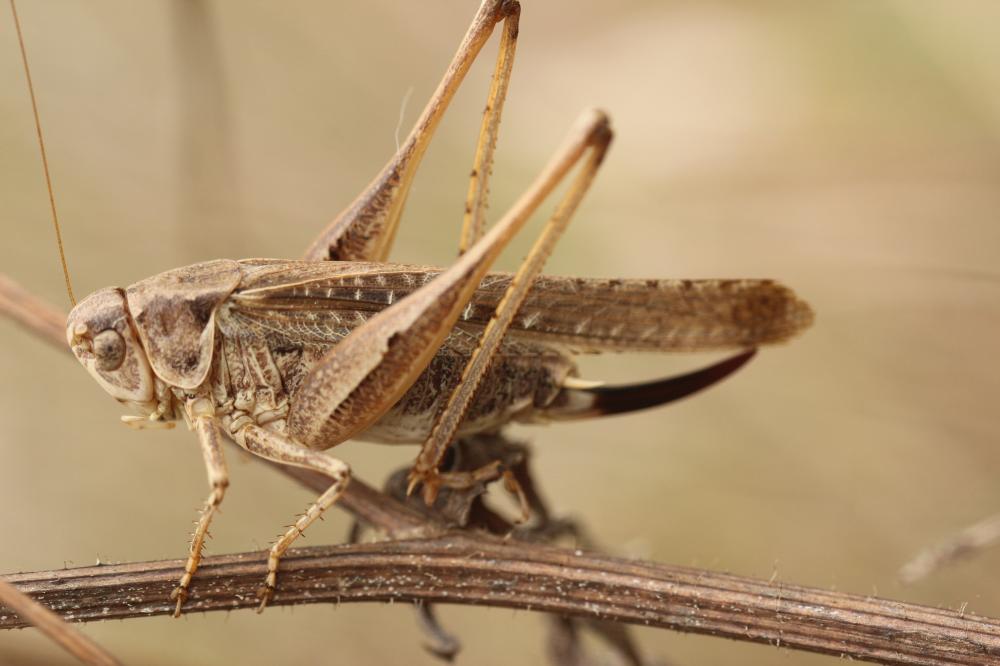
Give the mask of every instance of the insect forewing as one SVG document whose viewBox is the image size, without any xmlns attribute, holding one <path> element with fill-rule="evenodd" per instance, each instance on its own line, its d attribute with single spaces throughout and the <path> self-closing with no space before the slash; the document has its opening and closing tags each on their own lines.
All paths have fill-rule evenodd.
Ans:
<svg viewBox="0 0 1000 666">
<path fill-rule="evenodd" d="M 811 309 L 788 288 L 771 280 L 647 280 L 579 278 L 544 276 L 537 279 L 511 328 L 511 336 L 562 346 L 579 352 L 626 351 L 686 351 L 743 348 L 783 342 L 808 327 L 813 317 Z M 272 262 L 252 264 L 248 261 L 243 264 L 252 270 L 233 299 L 236 310 L 274 323 L 296 321 L 295 328 L 304 334 L 325 337 L 333 331 L 349 331 L 355 323 L 401 299 L 438 275 L 441 269 L 423 266 L 341 262 Z M 488 273 L 458 321 L 459 328 L 481 328 L 488 322 L 512 277 L 507 273 Z"/>
</svg>

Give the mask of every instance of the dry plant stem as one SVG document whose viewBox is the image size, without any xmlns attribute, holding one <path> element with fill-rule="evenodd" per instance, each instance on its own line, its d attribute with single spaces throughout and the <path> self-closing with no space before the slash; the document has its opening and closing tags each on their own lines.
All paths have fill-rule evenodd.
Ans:
<svg viewBox="0 0 1000 666">
<path fill-rule="evenodd" d="M 9 277 L 0 272 L 0 314 L 6 315 L 27 329 L 31 333 L 67 353 L 70 352 L 65 336 L 66 314 L 30 293 Z"/>
<path fill-rule="evenodd" d="M 904 583 L 911 583 L 923 579 L 938 569 L 957 560 L 970 556 L 1000 541 L 1000 513 L 964 529 L 945 541 L 925 549 L 900 569 L 899 577 Z"/>
<path fill-rule="evenodd" d="M 666 565 L 624 560 L 537 545 L 453 532 L 432 538 L 292 550 L 282 562 L 282 584 L 272 603 L 278 605 L 358 601 L 441 602 L 520 608 L 584 618 L 595 618 L 713 635 L 888 664 L 1000 664 L 1000 621 L 950 611 Z M 183 559 L 52 571 L 6 576 L 7 580 L 71 620 L 84 621 L 169 614 L 174 608 L 167 598 L 183 566 Z M 266 554 L 252 553 L 206 558 L 187 605 L 188 611 L 228 610 L 256 606 L 255 592 Z M 25 626 L 14 614 L 0 613 L 0 629 Z"/>
<path fill-rule="evenodd" d="M 34 600 L 6 581 L 0 580 L 0 604 L 14 610 L 27 624 L 37 628 L 84 664 L 95 666 L 119 666 L 120 662 L 98 645 L 72 627 L 62 618 Z"/>
</svg>

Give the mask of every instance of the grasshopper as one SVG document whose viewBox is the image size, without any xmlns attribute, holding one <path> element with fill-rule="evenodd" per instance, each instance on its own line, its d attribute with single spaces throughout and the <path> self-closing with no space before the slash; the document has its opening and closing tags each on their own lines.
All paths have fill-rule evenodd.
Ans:
<svg viewBox="0 0 1000 666">
<path fill-rule="evenodd" d="M 516 49 L 520 6 L 511 0 L 484 0 L 433 96 L 396 154 L 354 201 L 321 232 L 300 261 L 266 259 L 214 260 L 166 272 L 124 288 L 102 288 L 76 305 L 67 321 L 66 338 L 75 356 L 106 392 L 135 413 L 122 419 L 135 428 L 166 427 L 182 419 L 198 436 L 211 488 L 195 528 L 184 573 L 172 594 L 179 617 L 200 561 L 206 534 L 229 484 L 221 440 L 227 435 L 256 456 L 325 473 L 332 483 L 271 547 L 258 610 L 263 610 L 275 592 L 281 555 L 340 495 L 351 477 L 349 467 L 325 450 L 352 438 L 422 445 L 409 477 L 410 492 L 419 488 L 430 503 L 442 487 L 459 488 L 507 476 L 499 463 L 463 473 L 438 471 L 446 450 L 456 437 L 497 430 L 510 421 L 540 422 L 624 412 L 670 402 L 714 383 L 748 361 L 758 346 L 785 341 L 811 324 L 811 309 L 789 289 L 769 280 L 613 280 L 540 276 L 542 267 L 593 180 L 612 139 L 606 114 L 588 110 L 528 189 L 488 231 L 484 231 L 488 186 L 500 120 Z M 411 183 L 440 119 L 485 42 L 500 24 L 502 35 L 468 189 L 458 261 L 446 268 L 387 263 Z M 581 352 L 730 350 L 742 350 L 734 357 L 687 375 L 631 386 L 608 387 L 578 379 L 572 355 Z M 515 274 L 488 273 L 493 261 L 541 204 L 575 169 L 575 175 L 529 254 Z"/>
</svg>

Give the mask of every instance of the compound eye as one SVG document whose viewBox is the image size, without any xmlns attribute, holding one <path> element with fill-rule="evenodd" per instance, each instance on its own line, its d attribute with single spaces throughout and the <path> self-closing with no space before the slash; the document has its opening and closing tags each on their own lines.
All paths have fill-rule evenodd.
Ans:
<svg viewBox="0 0 1000 666">
<path fill-rule="evenodd" d="M 96 335 L 93 340 L 93 351 L 96 358 L 96 368 L 102 371 L 114 371 L 122 365 L 125 357 L 125 341 L 119 333 L 112 329 L 107 329 Z"/>
</svg>

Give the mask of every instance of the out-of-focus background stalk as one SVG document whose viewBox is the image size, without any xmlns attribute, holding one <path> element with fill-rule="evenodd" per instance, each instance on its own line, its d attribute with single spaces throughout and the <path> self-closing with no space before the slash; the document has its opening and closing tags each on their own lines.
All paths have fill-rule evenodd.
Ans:
<svg viewBox="0 0 1000 666">
<path fill-rule="evenodd" d="M 667 409 L 594 423 L 517 430 L 536 444 L 538 476 L 554 507 L 582 519 L 611 552 L 768 578 L 1000 615 L 1000 547 L 907 588 L 895 582 L 896 569 L 916 551 L 1000 509 L 999 337 L 1000 304 L 1000 5 L 988 1 L 682 2 L 527 1 L 493 186 L 493 220 L 540 168 L 581 109 L 594 104 L 610 111 L 618 136 L 599 178 L 550 264 L 551 273 L 627 277 L 774 277 L 792 286 L 815 306 L 818 322 L 802 339 L 766 352 L 724 386 Z M 431 92 L 475 9 L 474 0 L 345 3 L 177 2 L 22 2 L 21 11 L 44 122 L 70 263 L 78 294 L 213 257 L 293 257 L 385 162 Z M 117 423 L 120 409 L 69 359 L 0 321 L 0 572 L 184 556 L 186 534 L 206 487 L 196 442 L 187 432 L 132 433 Z M 87 631 L 130 664 L 429 663 L 407 607 L 374 605 L 283 609 L 89 625 Z M 9 17 L 0 18 L 0 266 L 54 303 L 65 303 L 20 62 Z M 496 40 L 445 119 L 412 193 L 393 259 L 445 265 L 454 256 L 467 178 Z M 215 553 L 262 548 L 309 499 L 307 492 L 231 453 L 232 486 L 209 548 Z M 539 663 L 543 623 L 531 613 L 444 607 L 441 617 L 465 642 L 464 664 Z M 830 659 L 659 631 L 637 631 L 645 650 L 678 663 L 821 664 Z M 696 366 L 707 358 L 632 356 L 582 359 L 585 376 L 634 381 Z M 416 450 L 349 442 L 335 451 L 373 481 L 411 460 Z M 33 631 L 0 635 L 0 663 L 56 664 L 65 658 Z M 306 544 L 341 541 L 347 520 L 337 511 L 310 531 Z M 512 269 L 530 233 L 501 265 Z"/>
</svg>

